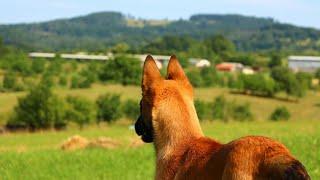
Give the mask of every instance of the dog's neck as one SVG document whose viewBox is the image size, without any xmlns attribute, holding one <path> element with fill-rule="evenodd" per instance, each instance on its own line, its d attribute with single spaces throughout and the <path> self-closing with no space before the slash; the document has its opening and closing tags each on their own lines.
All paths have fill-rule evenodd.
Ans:
<svg viewBox="0 0 320 180">
<path fill-rule="evenodd" d="M 157 155 L 157 159 L 163 159 L 170 158 L 174 149 L 179 148 L 187 144 L 187 142 L 193 139 L 198 138 L 203 136 L 198 117 L 192 99 L 181 98 L 184 100 L 180 101 L 170 102 L 170 110 L 169 112 L 167 104 L 164 104 L 159 107 L 159 112 L 155 112 L 157 117 L 153 124 L 155 133 L 154 142 Z"/>
</svg>

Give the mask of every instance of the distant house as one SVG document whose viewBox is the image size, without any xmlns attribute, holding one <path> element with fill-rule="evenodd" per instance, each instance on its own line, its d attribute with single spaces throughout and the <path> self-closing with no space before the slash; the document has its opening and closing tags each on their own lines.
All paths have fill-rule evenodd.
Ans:
<svg viewBox="0 0 320 180">
<path fill-rule="evenodd" d="M 241 72 L 244 67 L 241 63 L 226 62 L 222 62 L 224 63 L 217 64 L 215 67 L 217 71 L 232 72 Z"/>
<path fill-rule="evenodd" d="M 189 60 L 190 64 L 194 65 L 194 66 L 199 68 L 208 67 L 211 65 L 210 61 L 206 59 L 190 58 Z"/>
<path fill-rule="evenodd" d="M 29 57 L 32 58 L 45 58 L 49 59 L 57 57 L 56 56 L 56 54 L 54 53 L 50 53 L 36 52 L 31 52 L 30 54 L 29 52 Z"/>
<path fill-rule="evenodd" d="M 313 72 L 317 69 L 320 68 L 320 57 L 312 56 L 289 56 L 288 59 L 288 64 L 289 68 L 296 72 L 300 71 L 307 72 Z"/>
<path fill-rule="evenodd" d="M 241 72 L 243 73 L 241 74 L 251 75 L 255 73 L 254 69 L 253 69 L 250 67 L 244 67 Z"/>
</svg>

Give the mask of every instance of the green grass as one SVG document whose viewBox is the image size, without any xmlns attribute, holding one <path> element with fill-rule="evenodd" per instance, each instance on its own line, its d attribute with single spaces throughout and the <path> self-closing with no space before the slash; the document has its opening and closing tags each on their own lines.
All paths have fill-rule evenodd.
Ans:
<svg viewBox="0 0 320 180">
<path fill-rule="evenodd" d="M 151 144 L 135 147 L 129 146 L 137 137 L 132 129 L 128 127 L 128 123 L 119 122 L 112 125 L 90 126 L 81 131 L 73 125 L 67 131 L 46 131 L 34 133 L 23 132 L 17 133 L 6 133 L 0 135 L 0 179 L 153 179 L 155 166 L 154 151 Z M 259 97 L 231 94 L 227 89 L 219 88 L 197 88 L 195 92 L 195 98 L 207 101 L 213 101 L 216 96 L 224 94 L 228 100 L 240 103 L 249 102 L 256 121 L 239 123 L 235 122 L 224 123 L 220 122 L 202 122 L 202 127 L 206 135 L 225 143 L 237 138 L 248 135 L 261 135 L 271 137 L 284 143 L 296 157 L 304 163 L 313 179 L 320 179 L 320 116 L 320 92 L 309 92 L 306 97 L 302 99 L 297 103 Z M 89 89 L 55 89 L 55 92 L 61 96 L 72 95 L 84 96 L 93 101 L 100 95 L 106 93 L 120 93 L 123 99 L 140 99 L 141 95 L 140 88 L 135 86 L 105 85 L 95 85 Z M 121 143 L 120 147 L 108 150 L 95 148 L 68 152 L 60 150 L 60 146 L 67 138 L 77 134 L 90 139 L 102 136 L 109 137 Z M 16 103 L 19 96 L 24 96 L 24 92 L 18 93 L 0 93 L 0 124 L 4 124 Z M 287 122 L 275 122 L 265 121 L 277 106 L 286 106 L 290 112 L 292 118 Z"/>
<path fill-rule="evenodd" d="M 0 172 L 2 179 L 153 179 L 155 166 L 155 160 L 153 148 L 151 144 L 146 144 L 139 147 L 130 147 L 132 140 L 137 138 L 133 130 L 129 129 L 128 125 L 119 122 L 118 124 L 97 126 L 93 125 L 81 131 L 76 128 L 72 128 L 68 130 L 59 132 L 53 131 L 32 133 L 25 133 L 5 134 L 0 137 Z M 280 141 L 286 145 L 295 156 L 304 163 L 310 174 L 313 179 L 320 179 L 320 153 L 319 149 L 320 145 L 320 121 L 293 121 L 291 122 L 252 122 L 244 123 L 234 122 L 230 123 L 212 122 L 203 122 L 202 126 L 206 135 L 225 143 L 242 136 L 250 135 L 259 135 L 268 136 Z M 79 150 L 68 152 L 60 150 L 61 143 L 69 137 L 76 134 L 89 138 L 103 136 L 110 137 L 121 143 L 120 147 L 110 150 L 94 148 L 83 150 Z"/>
<path fill-rule="evenodd" d="M 288 109 L 291 114 L 291 120 L 319 120 L 320 106 L 319 108 L 320 98 L 320 92 L 308 92 L 306 96 L 297 102 L 289 102 L 283 100 L 259 97 L 235 94 L 230 93 L 229 89 L 219 88 L 196 88 L 195 91 L 195 98 L 200 99 L 206 101 L 213 101 L 215 97 L 221 95 L 225 95 L 229 101 L 234 101 L 238 103 L 250 103 L 251 107 L 254 117 L 254 119 L 259 121 L 269 119 L 270 114 L 273 112 L 276 107 L 280 106 L 284 106 Z M 96 84 L 92 88 L 86 89 L 55 89 L 55 92 L 61 96 L 72 95 L 77 95 L 86 97 L 93 101 L 100 95 L 108 92 L 111 93 L 117 93 L 121 94 L 122 99 L 134 99 L 138 100 L 141 96 L 141 92 L 140 87 L 136 86 L 107 85 L 102 85 Z M 17 102 L 17 97 L 26 94 L 21 92 L 19 93 L 0 93 L 0 124 L 4 124 L 8 118 L 14 106 Z"/>
</svg>

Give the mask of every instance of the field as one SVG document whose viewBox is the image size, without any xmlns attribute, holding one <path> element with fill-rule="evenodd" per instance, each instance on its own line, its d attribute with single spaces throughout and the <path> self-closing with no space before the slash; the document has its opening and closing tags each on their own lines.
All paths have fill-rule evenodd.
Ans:
<svg viewBox="0 0 320 180">
<path fill-rule="evenodd" d="M 319 120 L 320 106 L 320 92 L 309 91 L 306 97 L 302 98 L 298 102 L 281 100 L 282 99 L 275 99 L 259 97 L 234 94 L 230 93 L 230 90 L 222 88 L 197 88 L 195 91 L 195 98 L 206 101 L 213 101 L 216 96 L 223 95 L 230 101 L 234 101 L 238 103 L 249 103 L 251 107 L 255 120 L 259 121 L 268 119 L 270 115 L 276 107 L 281 106 L 286 106 L 289 110 L 291 114 L 291 120 L 297 121 L 304 120 Z M 98 96 L 105 93 L 116 93 L 121 94 L 122 99 L 132 99 L 139 100 L 141 96 L 141 92 L 139 87 L 135 86 L 107 85 L 94 84 L 92 88 L 86 89 L 67 89 L 59 88 L 54 91 L 61 96 L 72 95 L 84 96 L 93 101 L 95 101 Z M 0 93 L 0 124 L 4 124 L 6 119 L 10 114 L 14 106 L 17 102 L 17 96 L 21 96 L 25 94 L 20 92 L 18 93 Z"/>
<path fill-rule="evenodd" d="M 126 120 L 121 121 L 110 125 L 103 124 L 99 126 L 95 125 L 91 125 L 85 128 L 81 132 L 78 128 L 71 126 L 67 131 L 48 131 L 32 133 L 23 132 L 15 133 L 6 133 L 0 135 L 0 169 L 1 179 L 152 179 L 154 172 L 154 151 L 151 144 L 146 144 L 139 146 L 132 146 L 133 142 L 137 141 L 137 137 L 130 126 L 131 122 Z M 224 94 L 230 100 L 234 100 L 239 103 L 250 102 L 256 121 L 250 122 L 237 122 L 223 123 L 218 121 L 210 122 L 206 121 L 202 122 L 202 127 L 206 135 L 225 143 L 242 136 L 251 135 L 259 135 L 268 136 L 280 141 L 286 145 L 296 157 L 304 163 L 313 179 L 320 179 L 320 170 L 319 166 L 320 162 L 320 124 L 319 117 L 320 109 L 319 105 L 320 101 L 320 93 L 311 92 L 297 103 L 278 100 L 232 94 L 226 89 L 204 88 L 200 88 L 196 90 L 196 98 L 204 100 L 211 101 L 218 95 Z M 122 94 L 123 99 L 131 98 L 136 99 L 140 99 L 140 89 L 137 87 L 129 86 L 125 87 L 116 85 L 94 85 L 93 88 L 77 90 L 57 89 L 54 91 L 59 95 L 64 96 L 69 94 L 85 96 L 91 100 L 95 100 L 97 96 L 106 92 L 116 92 Z M 102 136 L 111 138 L 121 144 L 114 149 L 91 148 L 87 149 L 71 151 L 61 151 L 60 146 L 65 140 L 74 135 L 79 135 L 91 139 Z M 15 105 L 17 96 L 21 96 L 25 93 L 0 93 L 0 122 L 3 124 Z M 291 113 L 292 119 L 288 122 L 275 122 L 265 121 L 273 110 L 280 105 L 287 106 Z"/>
<path fill-rule="evenodd" d="M 40 132 L 32 134 L 27 133 L 9 134 L 0 136 L 0 173 L 3 179 L 152 179 L 154 172 L 154 153 L 152 145 L 148 144 L 137 147 L 130 146 L 131 142 L 137 139 L 133 130 L 126 125 L 120 123 L 109 126 L 102 126 L 100 127 L 92 126 L 83 131 L 72 129 L 61 132 Z M 284 143 L 292 152 L 292 153 L 304 163 L 313 179 L 320 179 L 320 153 L 319 149 L 320 145 L 320 123 L 315 121 L 301 122 L 295 122 L 264 122 L 234 123 L 206 122 L 202 123 L 205 134 L 222 142 L 227 142 L 233 139 L 250 134 L 267 136 L 272 137 Z M 121 146 L 115 149 L 106 150 L 106 149 L 93 148 L 82 150 L 70 151 L 63 151 L 59 148 L 62 142 L 74 134 L 78 134 L 84 137 L 91 138 L 102 136 L 110 137 L 117 141 L 121 142 Z"/>
</svg>

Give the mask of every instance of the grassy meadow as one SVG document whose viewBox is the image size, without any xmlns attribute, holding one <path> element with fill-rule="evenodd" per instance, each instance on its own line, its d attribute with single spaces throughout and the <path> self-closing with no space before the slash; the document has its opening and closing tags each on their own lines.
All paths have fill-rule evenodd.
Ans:
<svg viewBox="0 0 320 180">
<path fill-rule="evenodd" d="M 155 165 L 154 151 L 151 144 L 132 145 L 139 140 L 131 126 L 132 122 L 124 120 L 111 124 L 91 125 L 80 130 L 73 125 L 64 131 L 40 131 L 35 133 L 21 132 L 0 134 L 0 179 L 153 179 Z M 308 95 L 297 102 L 288 102 L 282 100 L 232 94 L 226 89 L 216 88 L 197 88 L 195 92 L 196 98 L 207 101 L 212 101 L 216 96 L 224 94 L 228 100 L 233 100 L 240 103 L 247 102 L 251 104 L 251 109 L 256 120 L 251 122 L 233 122 L 225 123 L 218 121 L 209 122 L 204 120 L 201 124 L 206 135 L 225 143 L 242 136 L 251 135 L 259 135 L 268 136 L 280 141 L 286 145 L 296 157 L 304 163 L 313 179 L 320 179 L 320 123 L 319 119 L 320 109 L 320 93 L 308 92 Z M 93 101 L 101 94 L 108 92 L 121 94 L 123 99 L 140 99 L 140 87 L 113 85 L 95 85 L 89 89 L 56 89 L 55 92 L 61 96 L 72 95 L 84 96 Z M 89 139 L 100 137 L 109 137 L 121 144 L 113 149 L 91 148 L 72 151 L 64 151 L 59 148 L 66 139 L 74 135 L 79 135 Z M 17 101 L 17 97 L 26 94 L 22 93 L 0 93 L 0 123 L 4 124 Z M 287 122 L 277 122 L 265 121 L 277 106 L 285 106 L 289 109 L 292 118 Z"/>
</svg>

